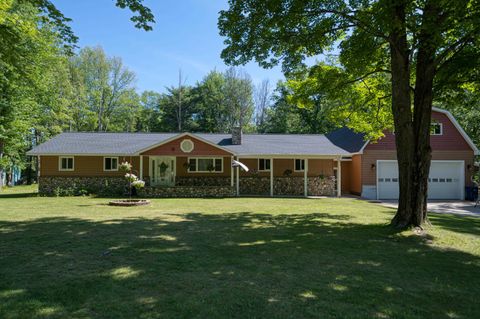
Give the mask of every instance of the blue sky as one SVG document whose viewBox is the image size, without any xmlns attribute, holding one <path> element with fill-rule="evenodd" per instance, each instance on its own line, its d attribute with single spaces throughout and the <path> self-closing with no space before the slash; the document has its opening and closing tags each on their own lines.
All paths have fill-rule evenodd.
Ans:
<svg viewBox="0 0 480 319">
<path fill-rule="evenodd" d="M 211 70 L 216 69 L 222 71 L 227 68 L 219 56 L 223 47 L 223 40 L 218 33 L 217 24 L 219 10 L 228 8 L 226 0 L 184 0 L 168 1 L 148 0 L 144 2 L 153 12 L 157 21 L 153 31 L 147 32 L 135 28 L 130 20 L 131 12 L 117 8 L 114 4 L 115 0 L 53 0 L 52 2 L 68 17 L 74 20 L 71 25 L 75 33 L 79 38 L 79 47 L 101 45 L 108 55 L 121 57 L 125 65 L 136 73 L 137 77 L 136 87 L 140 90 L 153 90 L 163 92 L 166 86 L 176 85 L 178 81 L 178 72 L 180 68 L 188 84 L 193 84 L 201 79 Z M 283 77 L 280 67 L 272 69 L 263 69 L 254 63 L 250 63 L 243 68 L 250 74 L 254 83 L 258 83 L 265 79 L 269 79 L 273 85 Z"/>
</svg>

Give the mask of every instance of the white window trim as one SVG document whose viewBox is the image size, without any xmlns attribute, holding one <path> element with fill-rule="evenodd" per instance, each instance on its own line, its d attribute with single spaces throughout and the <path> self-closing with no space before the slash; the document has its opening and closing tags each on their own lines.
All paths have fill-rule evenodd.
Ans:
<svg viewBox="0 0 480 319">
<path fill-rule="evenodd" d="M 440 133 L 438 134 L 432 133 L 431 131 L 430 135 L 433 136 L 439 136 L 443 135 L 443 123 L 436 122 L 432 122 L 431 125 L 431 126 L 434 125 L 439 125 L 440 127 Z"/>
<path fill-rule="evenodd" d="M 292 161 L 294 161 L 293 165 L 294 167 L 294 172 L 304 172 L 305 170 L 305 159 L 301 158 L 296 158 Z M 297 170 L 296 167 L 296 160 L 303 160 L 304 162 L 304 166 L 303 164 L 304 169 L 300 170 Z"/>
<path fill-rule="evenodd" d="M 195 171 L 190 171 L 190 167 L 189 166 L 187 172 L 190 173 L 194 174 L 197 173 L 212 173 L 219 174 L 224 172 L 224 161 L 223 157 L 188 157 L 187 160 L 188 162 L 186 163 L 190 164 L 190 160 L 194 159 L 196 164 L 195 163 L 197 170 Z M 215 160 L 220 159 L 221 161 L 221 171 L 207 171 L 209 170 L 203 171 L 199 171 L 198 168 L 198 160 L 201 159 L 212 159 L 215 165 Z"/>
<path fill-rule="evenodd" d="M 105 156 L 107 157 L 103 157 L 103 170 L 107 172 L 119 171 L 118 170 L 119 162 L 119 158 L 117 157 Z M 117 159 L 117 168 L 115 169 L 106 169 L 105 164 L 105 160 L 108 158 L 113 159 Z"/>
<path fill-rule="evenodd" d="M 58 161 L 58 165 L 59 171 L 74 171 L 75 165 L 75 160 L 74 156 L 60 156 Z M 71 158 L 72 160 L 72 168 L 70 169 L 63 169 L 62 166 L 62 159 L 69 159 Z"/>
<path fill-rule="evenodd" d="M 271 159 L 269 158 L 258 158 L 257 165 L 259 173 L 260 172 L 269 172 L 271 169 L 271 164 L 272 166 Z M 265 169 L 261 170 L 260 167 L 260 160 L 269 161 L 270 163 L 270 167 L 269 169 Z"/>
</svg>

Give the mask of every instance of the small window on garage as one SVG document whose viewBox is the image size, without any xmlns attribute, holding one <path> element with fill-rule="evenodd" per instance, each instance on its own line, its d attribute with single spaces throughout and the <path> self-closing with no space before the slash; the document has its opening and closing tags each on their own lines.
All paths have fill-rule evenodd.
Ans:
<svg viewBox="0 0 480 319">
<path fill-rule="evenodd" d="M 443 127 L 442 123 L 434 122 L 435 123 L 431 123 L 430 132 L 431 135 L 443 135 Z"/>
<path fill-rule="evenodd" d="M 73 171 L 74 169 L 74 157 L 60 157 L 59 160 L 59 170 L 62 171 Z"/>
<path fill-rule="evenodd" d="M 118 171 L 118 157 L 104 157 L 104 171 Z"/>
</svg>

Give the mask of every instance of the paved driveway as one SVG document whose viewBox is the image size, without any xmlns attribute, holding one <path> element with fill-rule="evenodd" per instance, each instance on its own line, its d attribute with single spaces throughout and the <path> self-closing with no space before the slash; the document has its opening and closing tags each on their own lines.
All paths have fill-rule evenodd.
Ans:
<svg viewBox="0 0 480 319">
<path fill-rule="evenodd" d="M 428 204 L 428 209 L 430 212 L 455 214 L 459 215 L 480 217 L 480 205 L 476 207 L 474 202 L 464 201 L 430 201 Z M 398 206 L 398 202 L 394 200 L 387 200 L 383 201 L 378 201 L 378 203 L 384 206 L 395 208 Z"/>
</svg>

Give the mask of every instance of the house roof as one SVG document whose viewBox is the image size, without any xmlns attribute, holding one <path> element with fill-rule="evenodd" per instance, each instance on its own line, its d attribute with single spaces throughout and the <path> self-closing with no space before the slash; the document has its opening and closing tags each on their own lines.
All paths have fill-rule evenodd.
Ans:
<svg viewBox="0 0 480 319">
<path fill-rule="evenodd" d="M 188 135 L 202 139 L 229 151 L 238 156 L 282 155 L 339 156 L 343 155 L 348 156 L 349 152 L 334 144 L 324 135 L 278 134 L 242 134 L 242 145 L 232 145 L 231 134 L 181 133 L 69 133 L 60 134 L 46 142 L 37 146 L 26 154 L 31 155 L 128 155 L 136 155 L 165 141 Z"/>
<path fill-rule="evenodd" d="M 363 148 L 369 143 L 365 139 L 365 133 L 355 133 L 352 129 L 345 127 L 341 128 L 331 132 L 326 135 L 329 140 L 334 144 L 339 147 L 351 153 L 357 153 L 362 152 Z"/>
<path fill-rule="evenodd" d="M 364 148 L 368 144 L 363 133 L 357 133 L 348 128 L 344 127 L 325 135 L 307 134 L 242 134 L 242 145 L 232 145 L 231 134 L 182 133 L 63 133 L 38 146 L 26 153 L 30 155 L 98 155 L 103 156 L 112 155 L 121 156 L 138 155 L 149 149 L 183 136 L 189 136 L 196 137 L 206 142 L 230 152 L 237 156 L 327 156 L 350 156 L 356 153 L 362 153 Z M 450 112 L 433 107 L 434 111 L 446 114 L 473 150 L 476 155 L 480 155 L 479 150 L 455 119 Z"/>
<path fill-rule="evenodd" d="M 134 155 L 138 150 L 147 148 L 152 145 L 160 141 L 168 139 L 173 137 L 178 134 L 172 133 L 104 133 L 69 133 L 62 133 L 43 143 L 35 147 L 26 154 L 31 155 Z"/>
</svg>

